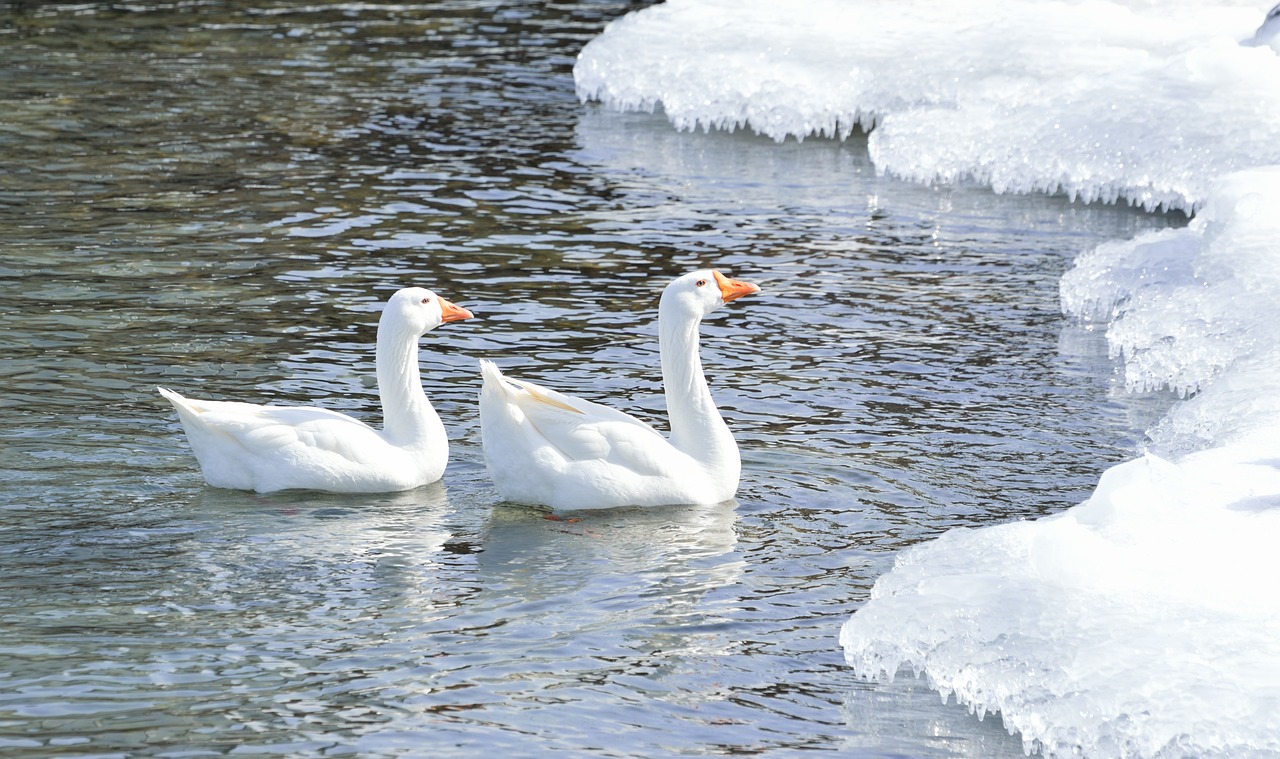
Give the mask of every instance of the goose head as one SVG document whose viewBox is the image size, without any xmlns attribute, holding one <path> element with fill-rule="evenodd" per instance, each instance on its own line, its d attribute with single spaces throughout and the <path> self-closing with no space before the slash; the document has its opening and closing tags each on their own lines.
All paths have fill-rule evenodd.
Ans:
<svg viewBox="0 0 1280 759">
<path fill-rule="evenodd" d="M 444 323 L 472 318 L 474 316 L 470 311 L 455 304 L 427 289 L 419 287 L 410 287 L 399 290 L 388 300 L 381 318 L 382 323 L 395 326 L 404 331 L 420 336 Z"/>
<path fill-rule="evenodd" d="M 760 288 L 754 284 L 728 278 L 715 269 L 701 269 L 682 275 L 665 288 L 660 299 L 660 312 L 676 313 L 691 319 L 700 319 L 729 302 L 745 295 L 758 292 Z"/>
</svg>

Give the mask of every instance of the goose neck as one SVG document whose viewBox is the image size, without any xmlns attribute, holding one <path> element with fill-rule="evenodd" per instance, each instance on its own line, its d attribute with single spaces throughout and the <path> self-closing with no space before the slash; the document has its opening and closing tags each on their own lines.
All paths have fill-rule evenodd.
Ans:
<svg viewBox="0 0 1280 759">
<path fill-rule="evenodd" d="M 409 446 L 424 444 L 437 434 L 443 437 L 443 426 L 422 389 L 419 365 L 419 335 L 384 324 L 379 324 L 376 359 L 378 387 L 383 413 L 385 437 L 394 444 Z"/>
<path fill-rule="evenodd" d="M 673 445 L 707 466 L 716 467 L 726 465 L 729 458 L 736 459 L 736 445 L 715 404 L 706 381 L 699 353 L 699 333 L 700 319 L 659 315 L 659 336 L 664 385 Z"/>
</svg>

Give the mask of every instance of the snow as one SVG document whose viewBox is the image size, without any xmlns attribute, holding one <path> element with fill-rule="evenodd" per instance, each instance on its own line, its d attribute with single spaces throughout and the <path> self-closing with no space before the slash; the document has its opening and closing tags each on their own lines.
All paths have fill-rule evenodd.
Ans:
<svg viewBox="0 0 1280 759">
<path fill-rule="evenodd" d="M 1216 183 L 1204 207 L 1186 228 L 1143 235 L 1134 240 L 1110 242 L 1080 256 L 1060 284 L 1064 312 L 1105 328 L 1112 355 L 1123 358 L 1127 386 L 1133 390 L 1169 388 L 1182 394 L 1199 393 L 1176 409 L 1152 432 L 1156 448 L 1173 454 L 1231 442 L 1253 431 L 1280 426 L 1280 274 L 1280 165 L 1230 173 Z"/>
<path fill-rule="evenodd" d="M 615 21 L 582 51 L 574 71 L 579 95 L 622 110 L 664 111 L 677 128 L 749 128 L 778 140 L 814 135 L 844 137 L 856 128 L 877 125 L 870 135 L 870 155 L 879 170 L 917 181 L 973 179 L 1002 192 L 1058 191 L 1086 200 L 1126 199 L 1147 208 L 1196 208 L 1204 199 L 1210 181 L 1222 172 L 1280 161 L 1280 59 L 1270 47 L 1253 43 L 1268 9 L 1256 2 L 1047 2 L 851 0 L 673 0 Z"/>
<path fill-rule="evenodd" d="M 1060 283 L 1063 312 L 1084 328 L 1104 330 L 1130 390 L 1170 389 L 1186 398 L 1150 431 L 1151 444 L 1139 457 L 1106 471 L 1088 501 L 1053 517 L 948 533 L 904 552 L 839 632 L 848 664 L 868 679 L 913 673 L 981 715 L 997 710 L 1030 749 L 1054 756 L 1280 756 L 1280 433 L 1280 14 L 1264 2 L 977 0 L 931 3 L 918 0 L 672 0 L 615 21 L 583 50 L 574 72 L 579 95 L 618 110 L 662 111 L 677 129 L 750 129 L 778 140 L 846 136 L 864 128 L 876 170 L 919 182 L 979 182 L 998 192 L 1059 192 L 1084 201 L 1118 201 L 1193 213 L 1189 226 L 1110 242 L 1082 254 Z"/>
<path fill-rule="evenodd" d="M 1280 566 L 1275 540 L 1280 533 L 1280 476 L 1275 457 L 1257 459 L 1258 447 L 1205 450 L 1174 463 L 1150 455 L 1109 469 L 1087 502 L 1054 517 L 975 530 L 956 530 L 904 554 L 875 587 L 872 598 L 840 631 L 848 662 L 863 675 L 892 677 L 904 663 L 925 674 L 933 687 L 982 712 L 1000 711 L 1007 726 L 1020 732 L 1027 745 L 1050 755 L 1123 756 L 1256 756 L 1280 754 L 1280 609 L 1273 583 Z"/>
</svg>

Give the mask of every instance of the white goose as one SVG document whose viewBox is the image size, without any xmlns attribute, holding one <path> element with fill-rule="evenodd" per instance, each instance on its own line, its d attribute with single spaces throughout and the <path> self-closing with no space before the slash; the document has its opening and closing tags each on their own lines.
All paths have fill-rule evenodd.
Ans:
<svg viewBox="0 0 1280 759">
<path fill-rule="evenodd" d="M 324 409 L 188 399 L 166 388 L 156 389 L 174 405 L 207 482 L 212 486 L 266 492 L 295 488 L 347 493 L 391 492 L 410 489 L 439 480 L 447 463 L 448 443 L 443 424 L 422 389 L 418 361 L 418 339 L 442 323 L 472 318 L 473 314 L 424 288 L 403 288 L 390 297 L 379 320 L 376 351 L 377 378 L 385 426 L 381 432 L 351 417 Z"/>
<path fill-rule="evenodd" d="M 526 382 L 505 377 L 491 361 L 480 361 L 484 384 L 479 397 L 484 452 L 490 474 L 503 499 L 567 510 L 602 508 L 630 505 L 712 504 L 732 499 L 738 486 L 741 466 L 737 444 L 715 405 L 705 379 L 699 355 L 699 325 L 705 316 L 729 301 L 760 290 L 756 285 L 730 279 L 713 270 L 700 270 L 679 277 L 664 289 L 659 304 L 659 337 L 663 380 L 671 430 L 670 441 L 645 423 L 625 413 Z"/>
</svg>

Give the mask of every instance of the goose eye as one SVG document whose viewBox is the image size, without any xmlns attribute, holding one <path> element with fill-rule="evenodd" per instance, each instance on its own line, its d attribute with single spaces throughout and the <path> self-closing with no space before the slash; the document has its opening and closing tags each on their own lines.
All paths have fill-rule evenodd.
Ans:
<svg viewBox="0 0 1280 759">
<path fill-rule="evenodd" d="M 703 279 L 701 279 L 696 282 L 696 286 L 699 287 L 703 287 L 707 284 L 707 280 Z"/>
<path fill-rule="evenodd" d="M 427 304 L 430 302 L 430 298 L 423 298 L 421 301 L 422 304 Z"/>
</svg>

